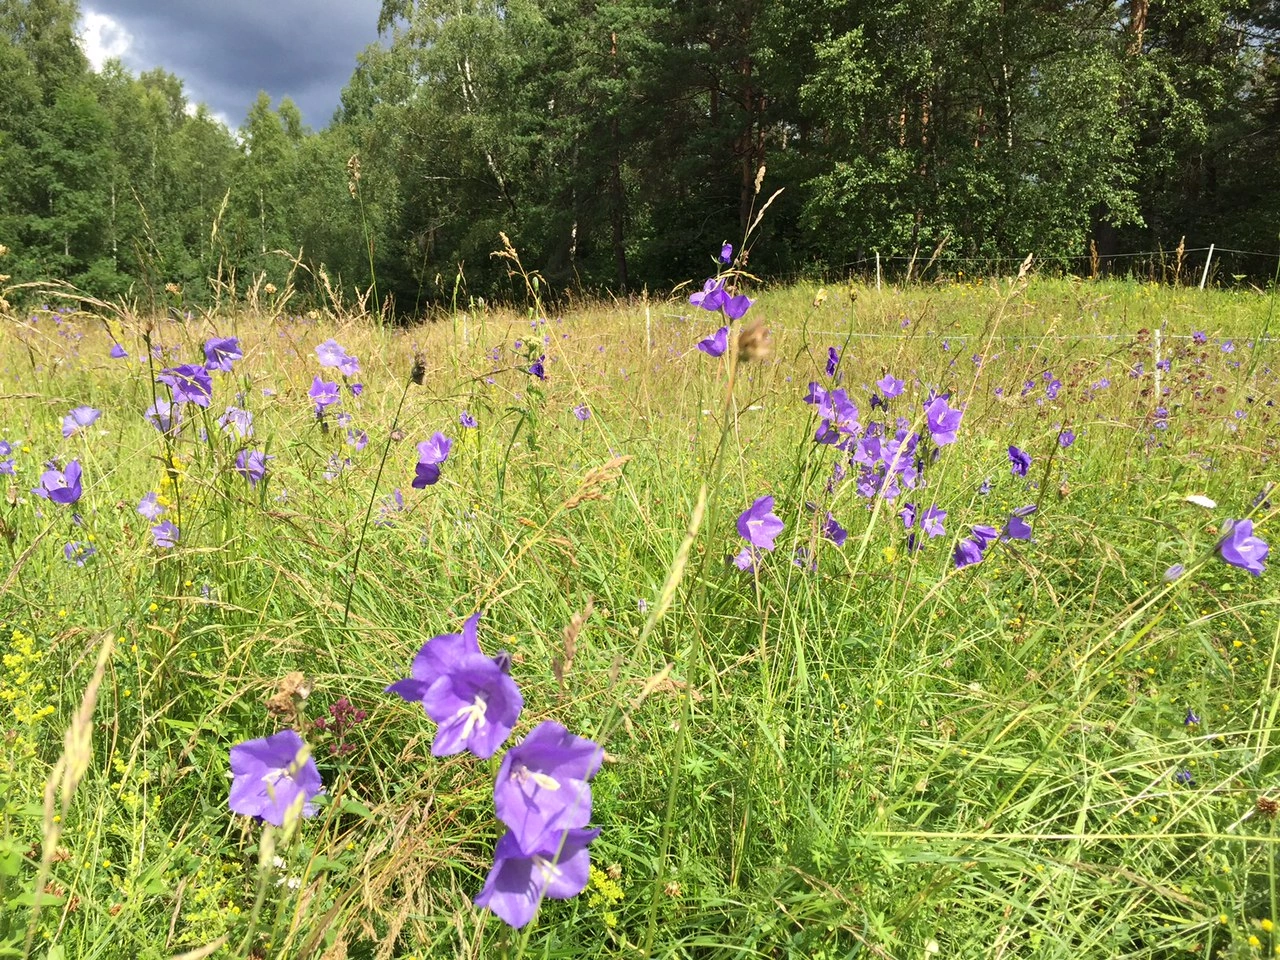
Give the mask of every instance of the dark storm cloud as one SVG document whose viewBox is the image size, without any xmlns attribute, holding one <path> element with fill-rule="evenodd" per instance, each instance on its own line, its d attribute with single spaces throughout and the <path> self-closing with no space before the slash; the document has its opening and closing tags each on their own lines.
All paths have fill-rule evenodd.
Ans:
<svg viewBox="0 0 1280 960">
<path fill-rule="evenodd" d="M 377 38 L 376 26 L 381 0 L 87 0 L 81 6 L 113 18 L 133 36 L 133 44 L 123 59 L 135 72 L 160 66 L 183 79 L 190 99 L 201 101 L 239 126 L 260 89 L 266 91 L 275 103 L 283 96 L 291 97 L 301 109 L 306 123 L 317 129 L 327 124 L 338 104 L 340 92 L 353 72 L 357 53 Z"/>
</svg>

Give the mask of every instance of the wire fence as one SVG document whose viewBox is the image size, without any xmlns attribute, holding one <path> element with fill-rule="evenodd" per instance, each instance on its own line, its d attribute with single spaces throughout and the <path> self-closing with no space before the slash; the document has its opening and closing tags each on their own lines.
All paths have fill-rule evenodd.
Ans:
<svg viewBox="0 0 1280 960">
<path fill-rule="evenodd" d="M 1127 276 L 1167 283 L 1189 282 L 1200 286 L 1271 280 L 1280 261 L 1280 251 L 1267 252 L 1212 245 L 1163 250 L 1074 253 L 1034 253 L 1034 262 L 1041 271 L 1057 270 L 1070 275 L 1093 278 Z M 840 266 L 846 274 L 895 281 L 905 278 L 918 281 L 953 279 L 958 273 L 979 276 L 999 276 L 1017 272 L 1025 258 L 1012 256 L 965 256 L 942 253 L 935 256 L 872 252 L 862 254 Z"/>
</svg>

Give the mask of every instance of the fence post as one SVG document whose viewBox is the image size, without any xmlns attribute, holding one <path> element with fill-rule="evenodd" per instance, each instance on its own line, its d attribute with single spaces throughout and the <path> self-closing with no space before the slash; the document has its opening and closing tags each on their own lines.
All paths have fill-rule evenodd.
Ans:
<svg viewBox="0 0 1280 960">
<path fill-rule="evenodd" d="M 877 250 L 875 255 L 876 259 L 876 288 L 879 292 L 881 288 L 881 264 L 879 251 Z"/>
<path fill-rule="evenodd" d="M 1207 254 L 1206 261 L 1198 289 L 1204 290 L 1212 258 L 1214 252 L 1215 244 L 1211 243 Z"/>
<path fill-rule="evenodd" d="M 1163 323 L 1156 327 L 1154 333 L 1154 369 L 1155 387 L 1156 405 L 1160 406 L 1161 385 L 1162 334 Z"/>
</svg>

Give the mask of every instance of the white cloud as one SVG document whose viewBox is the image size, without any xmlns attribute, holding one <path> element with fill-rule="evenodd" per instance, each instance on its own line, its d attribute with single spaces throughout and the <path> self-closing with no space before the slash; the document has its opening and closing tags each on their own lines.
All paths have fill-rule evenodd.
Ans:
<svg viewBox="0 0 1280 960">
<path fill-rule="evenodd" d="M 123 58 L 133 46 L 133 37 L 120 22 L 109 16 L 86 8 L 80 24 L 80 42 L 87 58 L 95 71 L 100 71 L 107 60 L 113 58 Z"/>
</svg>

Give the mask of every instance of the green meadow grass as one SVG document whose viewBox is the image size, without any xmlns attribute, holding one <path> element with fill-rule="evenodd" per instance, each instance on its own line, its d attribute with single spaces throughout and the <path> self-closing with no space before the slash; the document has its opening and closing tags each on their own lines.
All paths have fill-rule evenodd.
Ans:
<svg viewBox="0 0 1280 960">
<path fill-rule="evenodd" d="M 1280 627 L 1274 570 L 1256 579 L 1213 555 L 1223 521 L 1251 515 L 1266 539 L 1275 510 L 1253 499 L 1276 474 L 1276 357 L 1264 295 L 1042 280 L 904 289 L 794 287 L 765 293 L 751 311 L 773 328 L 769 358 L 732 365 L 692 349 L 719 324 L 682 301 L 577 309 L 543 322 L 519 312 L 473 312 L 416 328 L 232 313 L 180 323 L 113 314 L 3 319 L 0 341 L 0 438 L 13 443 L 16 475 L 1 478 L 0 648 L 0 957 L 635 957 L 1243 957 L 1279 954 L 1275 818 Z M 430 757 L 434 727 L 421 709 L 384 693 L 423 642 L 482 608 L 481 647 L 509 650 L 526 705 L 516 736 L 547 718 L 603 743 L 609 756 L 594 785 L 593 881 L 577 899 L 545 902 L 532 925 L 516 932 L 474 906 L 499 832 L 490 795 L 498 760 Z M 928 486 L 894 503 L 863 500 L 850 480 L 825 493 L 835 452 L 812 441 L 817 422 L 802 398 L 833 345 L 843 350 L 842 381 L 868 421 L 872 383 L 891 371 L 909 384 L 892 412 L 923 430 L 920 401 L 933 386 L 968 404 L 959 439 L 927 468 Z M 295 724 L 306 729 L 344 697 L 368 715 L 343 735 L 309 729 L 327 791 L 317 817 L 271 832 L 227 810 L 229 747 L 289 725 L 266 704 L 295 670 L 313 687 Z M 197 359 L 212 334 L 240 337 L 246 358 L 216 378 L 213 406 L 169 441 L 143 420 L 160 367 Z M 371 442 L 356 453 L 330 413 L 322 430 L 305 393 L 319 370 L 313 347 L 332 336 L 362 361 L 364 393 L 341 402 Z M 735 517 L 767 492 L 787 527 L 753 576 L 725 562 L 740 546 Z M 996 544 L 981 564 L 955 570 L 951 551 L 972 524 L 1000 525 L 1021 505 L 1038 503 L 1033 542 Z M 237 395 L 256 416 L 254 446 L 275 456 L 256 491 L 232 467 L 238 446 L 214 422 Z M 30 493 L 51 457 L 84 464 L 83 521 Z M 945 507 L 947 535 L 909 553 L 897 510 L 903 500 Z M 416 443 L 440 429 L 455 440 L 439 485 L 412 491 Z M 148 490 L 160 493 L 182 533 L 177 549 L 157 550 L 135 505 Z M 64 440 L 61 417 L 81 403 L 104 411 L 92 428 Z M 811 500 L 850 530 L 843 549 L 823 539 Z M 67 541 L 91 542 L 97 551 L 81 568 L 63 558 Z M 1035 458 L 1026 480 L 1010 473 L 1010 443 Z M 1045 371 L 1064 383 L 1057 400 L 1045 400 Z M 144 337 L 175 352 L 149 363 Z M 798 546 L 816 560 L 815 572 L 790 562 Z M 131 359 L 108 359 L 112 330 Z M 524 372 L 544 352 L 546 383 Z M 409 382 L 415 353 L 424 358 L 423 384 Z M 570 645 L 564 630 L 591 606 Z M 397 487 L 405 509 L 382 512 Z"/>
</svg>

